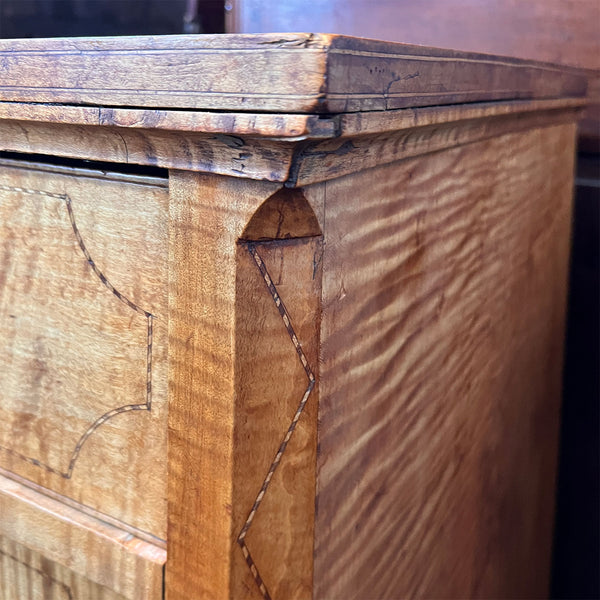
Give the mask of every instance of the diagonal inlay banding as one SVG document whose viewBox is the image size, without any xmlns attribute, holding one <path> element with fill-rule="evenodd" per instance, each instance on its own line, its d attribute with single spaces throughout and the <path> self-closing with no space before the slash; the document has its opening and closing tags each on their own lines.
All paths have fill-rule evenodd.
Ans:
<svg viewBox="0 0 600 600">
<path fill-rule="evenodd" d="M 288 312 L 282 300 L 254 243 L 246 243 L 247 249 L 257 267 L 277 309 L 308 379 L 308 384 L 301 399 L 290 424 L 280 444 L 248 516 L 237 538 L 238 543 L 254 579 L 258 586 L 263 597 L 267 600 L 272 599 L 246 544 L 245 539 L 263 499 L 267 491 L 274 474 L 280 463 L 316 382 L 316 379 L 294 329 Z"/>
</svg>

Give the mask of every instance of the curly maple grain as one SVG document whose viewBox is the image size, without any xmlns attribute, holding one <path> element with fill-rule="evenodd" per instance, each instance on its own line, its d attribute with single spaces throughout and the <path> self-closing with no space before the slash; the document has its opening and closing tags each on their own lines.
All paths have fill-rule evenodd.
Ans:
<svg viewBox="0 0 600 600">
<path fill-rule="evenodd" d="M 82 445 L 69 479 L 10 454 L 1 452 L 0 533 L 27 549 L 9 555 L 22 587 L 39 582 L 60 595 L 79 577 L 137 600 L 382 600 L 416 597 L 543 597 L 548 574 L 575 121 L 585 93 L 585 78 L 571 70 L 528 61 L 325 35 L 270 35 L 262 36 L 194 36 L 52 40 L 0 40 L 0 140 L 2 185 L 18 188 L 0 195 L 0 439 L 46 465 L 66 465 L 85 428 L 110 414 Z M 169 179 L 27 164 L 44 155 L 120 163 L 114 170 L 169 169 Z M 152 409 L 112 414 L 114 407 L 148 406 L 151 369 Z"/>
<path fill-rule="evenodd" d="M 61 496 L 65 496 L 162 540 L 166 537 L 166 285 L 166 227 L 162 221 L 168 200 L 164 180 L 5 160 L 0 165 L 0 314 L 0 466 Z"/>
<path fill-rule="evenodd" d="M 11 593 L 6 600 L 28 598 L 26 592 L 39 586 L 40 570 L 54 580 L 54 585 L 60 591 L 71 586 L 71 582 L 80 582 L 72 591 L 81 590 L 72 600 L 87 600 L 95 597 L 85 593 L 103 586 L 109 599 L 121 595 L 131 600 L 159 600 L 162 595 L 163 566 L 166 558 L 165 550 L 144 541 L 119 528 L 91 515 L 87 515 L 78 510 L 12 479 L 0 475 L 0 513 L 3 517 L 0 521 L 0 567 L 10 567 L 6 579 L 0 578 L 0 592 Z M 31 567 L 31 573 L 12 564 L 3 563 L 2 551 Z M 9 540 L 14 548 L 5 548 L 3 540 Z"/>
<path fill-rule="evenodd" d="M 570 226 L 574 124 L 529 130 L 408 160 L 327 182 L 321 367 L 314 598 L 354 600 L 396 598 L 545 597 L 548 592 Z"/>
<path fill-rule="evenodd" d="M 316 444 L 317 370 L 321 259 L 321 239 L 316 218 L 322 217 L 323 195 L 319 186 L 301 193 L 264 182 L 249 182 L 174 171 L 171 175 L 171 219 L 170 342 L 169 523 L 166 583 L 172 598 L 240 598 L 307 599 L 311 597 Z M 256 235 L 256 241 L 239 239 Z"/>
<path fill-rule="evenodd" d="M 256 209 L 280 187 L 266 182 L 240 182 L 230 178 L 175 171 L 170 173 L 169 300 L 169 431 L 168 446 L 169 540 L 166 584 L 172 599 L 208 598 L 229 599 L 233 553 L 241 554 L 235 540 L 232 521 L 233 501 L 233 439 L 236 391 L 235 378 L 236 344 L 236 251 L 238 239 Z"/>
<path fill-rule="evenodd" d="M 238 390 L 237 415 L 234 437 L 236 461 L 234 467 L 234 522 L 238 532 L 237 541 L 250 571 L 245 571 L 234 561 L 232 597 L 243 597 L 252 584 L 248 576 L 252 574 L 257 590 L 264 599 L 311 599 L 316 447 L 318 336 L 321 274 L 322 237 L 305 238 L 244 243 L 238 252 Z"/>
<path fill-rule="evenodd" d="M 151 410 L 152 384 L 152 337 L 154 315 L 138 306 L 116 289 L 95 263 L 88 250 L 76 222 L 71 198 L 66 194 L 53 193 L 40 190 L 0 184 L 0 192 L 24 195 L 36 196 L 46 199 L 56 200 L 65 205 L 69 220 L 76 240 L 92 273 L 94 273 L 103 285 L 120 301 L 147 320 L 147 354 L 145 402 L 136 404 L 129 404 L 111 409 L 99 417 L 82 433 L 73 450 L 68 464 L 63 468 L 51 466 L 42 460 L 23 454 L 5 446 L 0 446 L 0 451 L 8 452 L 26 462 L 67 479 L 71 478 L 79 455 L 86 441 L 100 426 L 113 417 L 126 412 L 140 410 Z M 10 317 L 16 318 L 14 314 Z"/>
</svg>

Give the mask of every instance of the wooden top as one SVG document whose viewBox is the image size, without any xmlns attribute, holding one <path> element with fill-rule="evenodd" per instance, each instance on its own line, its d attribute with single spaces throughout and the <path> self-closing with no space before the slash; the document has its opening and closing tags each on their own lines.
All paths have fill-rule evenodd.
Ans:
<svg viewBox="0 0 600 600">
<path fill-rule="evenodd" d="M 342 36 L 300 33 L 292 34 L 162 36 L 52 39 L 0 40 L 0 102 L 54 103 L 77 106 L 283 113 L 336 113 L 369 111 L 486 101 L 582 97 L 586 91 L 586 80 L 575 70 L 543 63 Z"/>
</svg>

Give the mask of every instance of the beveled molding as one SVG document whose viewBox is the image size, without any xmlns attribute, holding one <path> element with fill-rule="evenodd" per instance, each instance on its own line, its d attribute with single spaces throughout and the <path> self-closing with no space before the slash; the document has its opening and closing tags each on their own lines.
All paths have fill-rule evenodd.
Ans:
<svg viewBox="0 0 600 600">
<path fill-rule="evenodd" d="M 325 114 L 394 109 L 516 99 L 537 99 L 580 96 L 585 95 L 586 81 L 576 69 L 551 64 L 506 57 L 328 34 L 307 33 L 242 35 L 202 35 L 0 40 L 0 59 L 2 66 L 0 97 L 3 101 L 49 103 L 68 105 L 108 106 L 228 111 Z"/>
<path fill-rule="evenodd" d="M 546 100 L 519 100 L 344 114 L 327 116 L 288 114 L 230 114 L 182 111 L 157 111 L 137 109 L 105 109 L 94 107 L 37 105 L 0 102 L 0 151 L 47 155 L 116 163 L 147 165 L 171 169 L 212 173 L 242 178 L 282 183 L 289 187 L 302 186 L 353 173 L 362 169 L 534 127 L 542 127 L 572 121 L 587 101 L 584 97 Z"/>
</svg>

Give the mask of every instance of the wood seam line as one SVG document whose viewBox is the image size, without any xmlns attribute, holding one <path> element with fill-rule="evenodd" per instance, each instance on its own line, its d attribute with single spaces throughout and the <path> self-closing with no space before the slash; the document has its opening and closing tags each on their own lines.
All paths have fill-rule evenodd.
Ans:
<svg viewBox="0 0 600 600">
<path fill-rule="evenodd" d="M 74 600 L 73 598 L 72 591 L 70 586 L 62 582 L 55 579 L 49 575 L 45 572 L 21 560 L 15 556 L 0 549 L 0 556 L 4 556 L 13 561 L 19 564 L 24 566 L 28 569 L 38 574 L 49 581 L 60 586 L 64 590 L 68 597 L 68 600 Z"/>
<path fill-rule="evenodd" d="M 317 55 L 328 54 L 349 55 L 400 60 L 448 62 L 487 64 L 512 68 L 526 68 L 544 71 L 553 71 L 576 70 L 571 67 L 564 69 L 559 66 L 546 62 L 523 59 L 506 60 L 506 57 L 497 57 L 495 61 L 493 56 L 482 54 L 478 57 L 427 55 L 371 50 L 359 50 L 334 47 L 325 43 L 321 45 L 311 45 L 312 40 L 308 38 L 297 43 L 269 46 L 266 42 L 259 47 L 249 48 L 236 47 L 232 48 L 216 48 L 196 47 L 192 48 L 166 47 L 148 49 L 136 48 L 86 49 L 58 49 L 54 50 L 26 49 L 12 50 L 14 55 L 52 55 L 57 56 L 78 55 L 92 55 L 98 54 L 107 55 L 132 55 L 170 53 L 221 54 L 229 51 L 241 53 L 251 53 L 257 51 L 283 53 L 297 53 L 297 47 L 304 48 L 303 55 L 307 50 Z"/>
<path fill-rule="evenodd" d="M 290 316 L 269 274 L 267 269 L 258 252 L 254 243 L 247 243 L 247 249 L 259 270 L 292 342 L 309 381 L 308 385 L 285 435 L 279 447 L 248 516 L 238 536 L 237 540 L 246 561 L 264 599 L 271 600 L 271 597 L 262 579 L 245 541 L 246 536 L 268 488 L 274 474 L 280 463 L 285 451 L 316 382 L 316 379 L 306 357 L 293 327 Z"/>
<path fill-rule="evenodd" d="M 106 412 L 92 423 L 79 439 L 71 456 L 67 470 L 62 471 L 39 460 L 25 455 L 14 450 L 0 445 L 1 450 L 26 462 L 66 479 L 70 479 L 81 450 L 86 441 L 98 428 L 112 417 L 126 412 L 144 410 L 151 411 L 152 397 L 152 356 L 153 334 L 153 321 L 156 316 L 140 307 L 116 289 L 104 274 L 97 266 L 91 256 L 77 227 L 71 199 L 66 193 L 61 194 L 28 188 L 0 184 L 0 190 L 41 196 L 56 199 L 65 202 L 71 226 L 79 247 L 83 254 L 88 265 L 101 282 L 117 299 L 142 316 L 147 319 L 147 337 L 145 402 L 140 404 L 132 404 L 116 408 Z"/>
</svg>

